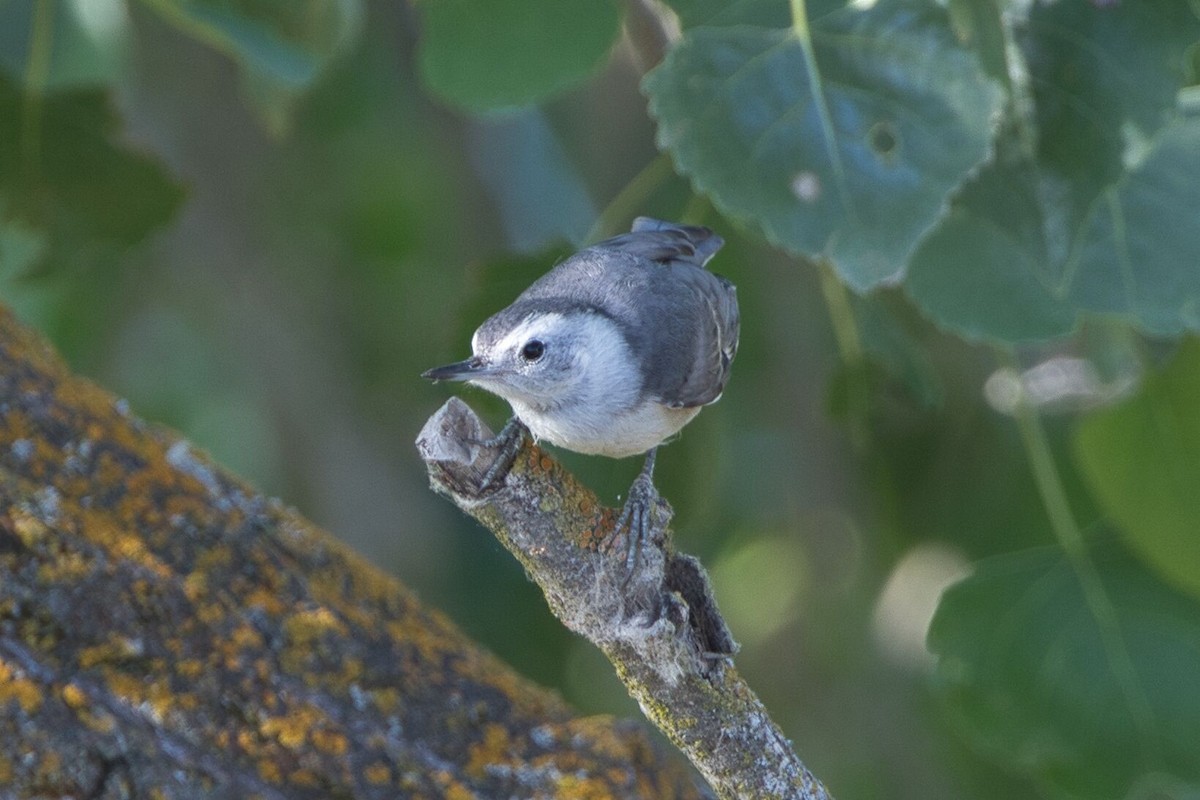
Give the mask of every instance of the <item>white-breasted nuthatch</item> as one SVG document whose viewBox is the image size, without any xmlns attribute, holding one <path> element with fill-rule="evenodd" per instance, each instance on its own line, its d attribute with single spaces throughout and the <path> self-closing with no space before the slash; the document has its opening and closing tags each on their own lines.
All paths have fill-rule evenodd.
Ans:
<svg viewBox="0 0 1200 800">
<path fill-rule="evenodd" d="M 509 306 L 486 320 L 473 334 L 471 358 L 422 373 L 431 380 L 464 380 L 508 400 L 516 417 L 535 437 L 572 451 L 618 457 L 647 453 L 645 465 L 630 491 L 616 529 L 629 525 L 632 545 L 646 537 L 650 505 L 659 500 L 651 482 L 657 447 L 695 417 L 702 406 L 716 402 L 723 392 L 738 345 L 739 315 L 734 284 L 703 268 L 724 242 L 708 228 L 675 224 L 642 217 L 635 220 L 631 232 L 602 241 L 571 256 L 536 281 Z M 511 421 L 506 431 L 519 431 Z"/>
</svg>

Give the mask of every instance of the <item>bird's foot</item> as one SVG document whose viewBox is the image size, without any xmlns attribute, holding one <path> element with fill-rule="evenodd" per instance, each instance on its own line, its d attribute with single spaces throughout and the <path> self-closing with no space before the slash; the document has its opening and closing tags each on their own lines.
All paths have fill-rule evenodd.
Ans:
<svg viewBox="0 0 1200 800">
<path fill-rule="evenodd" d="M 619 551 L 623 543 L 626 581 L 630 579 L 641 565 L 642 554 L 647 544 L 656 544 L 666 529 L 673 512 L 668 502 L 661 497 L 654 486 L 650 475 L 644 470 L 635 480 L 630 489 L 625 503 L 614 527 L 612 551 Z"/>
<path fill-rule="evenodd" d="M 497 455 L 482 477 L 479 488 L 481 494 L 500 488 L 504 478 L 510 470 L 517 454 L 523 445 L 529 429 L 515 416 L 508 420 L 500 432 L 489 438 L 475 440 L 471 443 L 484 448 L 497 450 Z"/>
</svg>

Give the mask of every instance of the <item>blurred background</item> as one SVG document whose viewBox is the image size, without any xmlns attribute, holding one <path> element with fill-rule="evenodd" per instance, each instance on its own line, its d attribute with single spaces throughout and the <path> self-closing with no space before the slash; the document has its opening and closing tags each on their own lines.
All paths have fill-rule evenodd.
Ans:
<svg viewBox="0 0 1200 800">
<path fill-rule="evenodd" d="M 498 428 L 508 408 L 478 391 L 422 381 L 422 370 L 467 356 L 473 327 L 577 246 L 627 229 L 636 214 L 706 224 L 728 240 L 710 267 L 737 283 L 743 316 L 742 346 L 726 394 L 659 454 L 658 486 L 674 506 L 676 543 L 709 566 L 721 606 L 743 648 L 736 662 L 814 771 L 841 798 L 1031 797 L 1033 785 L 993 767 L 954 735 L 927 687 L 933 663 L 923 640 L 940 592 L 980 557 L 1052 540 L 1015 426 L 984 401 L 984 386 L 999 364 L 993 351 L 938 332 L 895 290 L 876 292 L 869 305 L 838 292 L 821 268 L 773 250 L 713 211 L 659 153 L 640 84 L 648 47 L 637 33 L 621 35 L 580 84 L 520 110 L 473 115 L 427 91 L 419 75 L 422 8 L 394 2 L 341 3 L 320 70 L 293 87 L 247 78 L 243 51 L 195 33 L 202 20 L 118 0 L 36 3 L 0 0 L 0 172 L 10 187 L 25 185 L 18 153 L 29 154 L 29 81 L 48 137 L 40 145 L 49 193 L 9 194 L 46 215 L 42 230 L 9 213 L 0 227 L 0 298 L 51 339 L 76 369 L 128 400 L 137 414 L 180 430 L 224 465 L 352 545 L 530 678 L 559 691 L 582 712 L 640 717 L 601 655 L 552 620 L 539 593 L 491 536 L 431 491 L 412 444 L 423 423 L 452 392 L 460 394 Z M 557 453 L 588 484 L 615 506 L 641 464 Z M 860 321 L 866 349 L 889 357 L 869 364 L 856 359 L 831 324 L 848 302 Z M 1095 513 L 1069 474 L 1067 487 L 1084 519 Z M 1052 416 L 1046 423 L 1054 444 L 1065 434 Z"/>
</svg>

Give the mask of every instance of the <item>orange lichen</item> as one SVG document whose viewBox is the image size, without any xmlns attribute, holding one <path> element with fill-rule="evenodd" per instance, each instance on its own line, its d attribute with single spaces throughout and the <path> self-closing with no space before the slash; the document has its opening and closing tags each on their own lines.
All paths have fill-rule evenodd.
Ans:
<svg viewBox="0 0 1200 800">
<path fill-rule="evenodd" d="M 92 559 L 78 552 L 65 552 L 60 554 L 55 559 L 44 562 L 39 566 L 38 575 L 39 579 L 47 584 L 76 582 L 89 574 L 93 568 L 93 563 Z"/>
<path fill-rule="evenodd" d="M 192 658 L 186 658 L 175 663 L 175 671 L 179 676 L 189 680 L 194 680 L 202 674 L 205 668 L 204 663 L 198 659 Z"/>
<path fill-rule="evenodd" d="M 320 637 L 326 634 L 332 634 L 342 636 L 346 635 L 346 628 L 329 609 L 323 606 L 317 608 L 300 611 L 289 616 L 284 623 L 284 631 L 288 639 L 288 644 L 292 646 L 309 646 Z"/>
<path fill-rule="evenodd" d="M 612 797 L 611 784 L 597 776 L 595 777 L 573 773 L 561 775 L 555 786 L 555 797 L 572 800 L 607 800 Z"/>
<path fill-rule="evenodd" d="M 385 762 L 378 761 L 370 764 L 363 770 L 363 777 L 371 784 L 379 786 L 383 786 L 389 784 L 392 779 L 392 768 Z"/>
<path fill-rule="evenodd" d="M 284 612 L 285 606 L 277 593 L 269 587 L 254 587 L 246 596 L 245 603 L 247 607 L 255 607 L 263 609 L 267 613 L 273 615 L 279 615 Z"/>
<path fill-rule="evenodd" d="M 65 685 L 61 690 L 60 694 L 63 700 L 75 713 L 76 718 L 84 725 L 94 731 L 101 733 L 110 733 L 116 726 L 116 722 L 111 715 L 102 709 L 92 705 L 90 699 L 83 689 L 73 683 Z"/>
<path fill-rule="evenodd" d="M 320 782 L 317 775 L 310 770 L 301 768 L 291 771 L 287 777 L 289 783 L 295 786 L 302 787 L 316 787 Z"/>
<path fill-rule="evenodd" d="M 248 624 L 240 624 L 231 631 L 229 635 L 229 645 L 238 650 L 246 650 L 257 651 L 261 649 L 263 645 L 262 635 L 256 630 Z M 222 609 L 222 617 L 224 612 Z"/>
<path fill-rule="evenodd" d="M 19 507 L 14 507 L 9 512 L 12 522 L 12 530 L 16 533 L 27 548 L 35 549 L 40 541 L 49 533 L 49 528 L 38 519 Z"/>
<path fill-rule="evenodd" d="M 321 728 L 317 728 L 310 732 L 309 738 L 314 747 L 319 751 L 338 757 L 344 756 L 348 748 L 348 742 L 344 734 L 339 732 Z"/>
<path fill-rule="evenodd" d="M 512 757 L 510 752 L 513 745 L 512 739 L 509 732 L 504 726 L 497 723 L 493 723 L 484 727 L 482 740 L 471 746 L 468 755 L 466 770 L 467 774 L 476 777 L 483 777 L 488 766 L 510 762 Z"/>
<path fill-rule="evenodd" d="M 146 695 L 143 681 L 137 677 L 121 672 L 114 672 L 106 676 L 106 680 L 111 690 L 131 704 L 139 704 L 145 700 Z"/>
<path fill-rule="evenodd" d="M 41 687 L 36 683 L 24 677 L 20 677 L 5 661 L 0 660 L 0 706 L 11 700 L 15 700 L 25 714 L 35 713 L 41 706 L 43 699 Z"/>
<path fill-rule="evenodd" d="M 278 785 L 282 782 L 283 774 L 279 764 L 273 761 L 267 760 L 260 760 L 257 764 L 257 771 L 262 779 L 272 784 Z"/>
<path fill-rule="evenodd" d="M 77 656 L 80 667 L 89 668 L 98 664 L 123 661 L 140 655 L 140 648 L 136 642 L 125 636 L 119 636 L 90 647 L 83 648 Z"/>
<path fill-rule="evenodd" d="M 61 689 L 61 696 L 68 706 L 75 710 L 79 710 L 87 705 L 87 697 L 81 688 L 74 684 L 68 684 Z"/>
<path fill-rule="evenodd" d="M 289 714 L 264 718 L 259 722 L 259 731 L 264 739 L 274 740 L 289 750 L 296 750 L 309 741 L 310 734 L 315 735 L 318 731 L 318 726 L 325 721 L 325 715 L 310 705 L 300 705 Z"/>
</svg>

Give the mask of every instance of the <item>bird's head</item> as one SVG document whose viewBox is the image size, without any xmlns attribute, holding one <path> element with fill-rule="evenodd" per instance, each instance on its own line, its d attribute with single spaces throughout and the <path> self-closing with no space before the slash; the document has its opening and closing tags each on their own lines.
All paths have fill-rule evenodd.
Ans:
<svg viewBox="0 0 1200 800">
<path fill-rule="evenodd" d="M 472 356 L 466 360 L 429 370 L 422 375 L 428 379 L 465 381 L 485 389 L 519 406 L 543 412 L 551 411 L 564 405 L 599 402 L 599 396 L 608 391 L 617 396 L 625 394 L 630 380 L 640 381 L 626 338 L 611 318 L 592 308 L 575 309 L 562 307 L 538 308 L 527 303 L 518 303 L 496 314 L 484 322 L 472 337 Z"/>
</svg>

